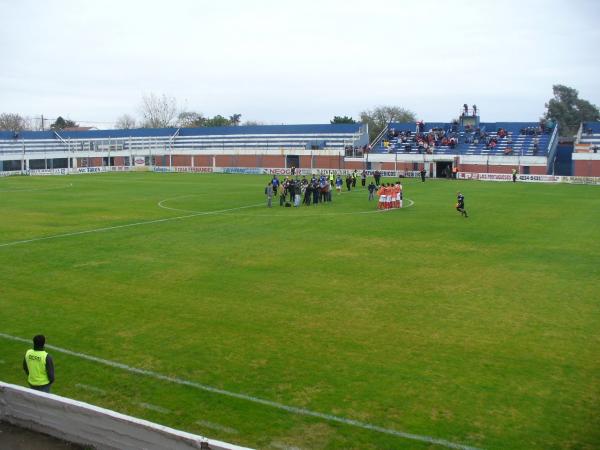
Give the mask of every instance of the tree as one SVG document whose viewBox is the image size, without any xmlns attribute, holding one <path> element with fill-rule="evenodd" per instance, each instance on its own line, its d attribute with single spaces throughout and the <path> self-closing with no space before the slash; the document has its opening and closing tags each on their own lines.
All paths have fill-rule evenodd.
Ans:
<svg viewBox="0 0 600 450">
<path fill-rule="evenodd" d="M 178 115 L 177 122 L 177 126 L 184 128 L 189 128 L 200 127 L 205 126 L 206 119 L 201 113 L 197 113 L 192 111 L 183 111 Z"/>
<path fill-rule="evenodd" d="M 329 122 L 332 124 L 355 124 L 356 122 L 352 117 L 344 116 L 334 116 L 334 118 Z"/>
<path fill-rule="evenodd" d="M 2 113 L 0 116 L 0 130 L 16 132 L 31 128 L 30 120 L 19 115 L 15 113 Z"/>
<path fill-rule="evenodd" d="M 363 123 L 367 123 L 369 127 L 369 135 L 370 141 L 373 141 L 384 128 L 391 122 L 415 122 L 416 120 L 415 114 L 411 111 L 401 107 L 391 106 L 379 106 L 371 110 L 365 110 L 360 113 L 361 121 Z"/>
<path fill-rule="evenodd" d="M 573 136 L 577 131 L 581 122 L 588 121 L 596 121 L 600 120 L 600 113 L 599 108 L 586 100 L 578 99 L 578 90 L 562 85 L 553 85 L 553 98 L 544 106 L 547 108 L 544 118 L 553 120 L 558 123 L 560 132 L 562 136 Z"/>
<path fill-rule="evenodd" d="M 60 116 L 55 120 L 55 122 L 50 125 L 51 130 L 61 130 L 65 128 L 70 128 L 80 126 L 74 121 L 69 119 L 65 119 Z"/>
<path fill-rule="evenodd" d="M 229 119 L 228 119 L 221 115 L 217 115 L 212 118 L 206 120 L 206 122 L 205 126 L 210 127 L 215 127 L 230 126 L 232 125 Z"/>
<path fill-rule="evenodd" d="M 238 113 L 239 114 L 233 114 L 233 115 L 229 117 L 230 125 L 235 126 L 239 126 L 240 124 L 242 115 Z"/>
<path fill-rule="evenodd" d="M 162 128 L 169 127 L 173 125 L 177 116 L 177 103 L 174 97 L 168 97 L 164 94 L 160 97 L 152 93 L 151 94 L 143 96 L 140 110 L 144 120 L 143 125 L 146 128 Z"/>
<path fill-rule="evenodd" d="M 136 128 L 136 119 L 128 114 L 124 114 L 118 118 L 114 126 L 118 129 L 131 129 Z"/>
<path fill-rule="evenodd" d="M 264 122 L 255 120 L 248 120 L 243 123 L 244 126 L 261 126 L 266 125 Z"/>
</svg>

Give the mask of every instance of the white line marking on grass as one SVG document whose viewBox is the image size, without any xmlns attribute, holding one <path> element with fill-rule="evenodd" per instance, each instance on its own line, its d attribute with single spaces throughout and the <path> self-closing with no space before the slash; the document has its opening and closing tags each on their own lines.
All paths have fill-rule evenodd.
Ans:
<svg viewBox="0 0 600 450">
<path fill-rule="evenodd" d="M 178 220 L 182 220 L 195 217 L 207 215 L 216 215 L 230 211 L 255 207 L 263 205 L 263 203 L 238 207 L 212 211 L 199 212 L 192 214 L 178 216 L 151 220 L 119 225 L 86 230 L 60 234 L 10 242 L 0 243 L 0 248 L 5 247 L 60 238 L 82 235 L 132 227 L 166 222 Z"/>
<path fill-rule="evenodd" d="M 343 212 L 329 213 L 317 213 L 303 214 L 300 216 L 294 216 L 294 218 L 313 217 L 333 216 L 350 215 L 373 214 L 380 214 L 389 213 L 393 211 L 399 211 L 403 209 L 406 209 L 414 205 L 414 201 L 407 199 L 408 204 L 402 208 L 396 208 L 385 210 L 380 210 L 376 209 L 367 211 Z M 219 213 L 226 216 L 233 216 L 262 217 L 268 217 L 272 218 L 275 217 L 271 214 L 253 214 L 239 213 L 233 212 L 231 213 L 228 212 L 224 213 Z M 312 208 L 312 206 L 308 206 L 304 208 Z"/>
<path fill-rule="evenodd" d="M 106 394 L 106 391 L 100 388 L 86 384 L 78 383 L 74 386 L 84 390 L 100 394 Z"/>
<path fill-rule="evenodd" d="M 463 450 L 482 450 L 478 448 L 437 438 L 395 430 L 356 420 L 287 405 L 277 402 L 241 393 L 234 392 L 199 383 L 165 375 L 145 369 L 136 368 L 125 364 L 65 349 L 51 345 L 45 345 L 49 349 L 72 356 L 91 361 L 111 367 L 118 368 L 128 372 L 147 376 L 159 380 L 190 387 L 204 391 L 275 408 L 294 414 L 308 416 L 368 430 L 412 440 L 443 446 L 449 448 Z M 0 332 L 0 337 L 10 340 L 30 344 L 31 339 L 25 339 Z"/>
<path fill-rule="evenodd" d="M 380 210 L 376 209 L 367 211 L 343 212 L 331 213 L 326 213 L 304 214 L 297 218 L 305 217 L 351 215 L 382 213 L 409 208 L 414 205 L 414 201 L 406 198 L 407 205 L 402 208 L 396 208 L 389 210 Z M 162 200 L 157 203 L 158 208 L 179 212 L 192 213 L 203 213 L 200 211 L 183 209 L 166 206 L 165 203 L 173 200 L 191 197 L 198 194 L 191 194 L 189 195 L 175 197 Z M 271 214 L 248 214 L 223 211 L 214 214 L 219 214 L 231 216 L 267 217 L 275 217 Z M 303 205 L 302 209 L 307 208 L 313 208 L 315 205 L 305 206 Z M 258 205 L 262 205 L 266 206 L 266 202 Z M 292 209 L 298 209 L 297 207 Z"/>
<path fill-rule="evenodd" d="M 53 186 L 41 188 L 19 189 L 4 189 L 0 190 L 0 193 L 17 193 L 24 192 L 43 191 L 52 190 L 63 189 L 74 186 L 73 185 L 73 183 L 69 183 L 69 184 L 61 186 Z"/>
<path fill-rule="evenodd" d="M 170 410 L 162 407 L 147 403 L 141 402 L 137 404 L 143 408 L 165 414 L 170 414 L 171 412 Z"/>
<path fill-rule="evenodd" d="M 270 447 L 282 450 L 302 450 L 300 447 L 292 446 L 282 443 L 278 442 L 274 442 L 270 444 Z"/>
<path fill-rule="evenodd" d="M 207 428 L 232 434 L 236 434 L 239 432 L 236 429 L 208 421 L 204 420 L 200 420 L 195 422 L 196 424 Z"/>
</svg>

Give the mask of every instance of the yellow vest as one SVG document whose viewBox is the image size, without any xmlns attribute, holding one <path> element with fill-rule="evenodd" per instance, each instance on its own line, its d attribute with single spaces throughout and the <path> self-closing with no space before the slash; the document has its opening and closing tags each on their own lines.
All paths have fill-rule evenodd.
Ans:
<svg viewBox="0 0 600 450">
<path fill-rule="evenodd" d="M 50 383 L 46 370 L 46 362 L 47 352 L 30 349 L 26 353 L 25 358 L 27 366 L 29 372 L 28 379 L 29 384 L 33 386 L 42 386 Z"/>
</svg>

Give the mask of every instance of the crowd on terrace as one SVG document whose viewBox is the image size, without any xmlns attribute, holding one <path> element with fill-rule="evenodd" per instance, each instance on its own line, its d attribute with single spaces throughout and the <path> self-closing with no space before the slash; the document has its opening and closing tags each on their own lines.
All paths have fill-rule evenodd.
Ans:
<svg viewBox="0 0 600 450">
<path fill-rule="evenodd" d="M 504 149 L 504 154 L 508 155 L 512 154 L 513 132 L 501 127 L 492 132 L 483 127 L 477 127 L 467 124 L 459 132 L 459 122 L 455 120 L 444 128 L 440 127 L 433 127 L 426 131 L 426 124 L 422 121 L 416 122 L 415 131 L 406 130 L 400 131 L 390 127 L 382 143 L 383 148 L 389 153 L 401 150 L 408 154 L 414 147 L 419 154 L 433 154 L 436 147 L 445 147 L 453 149 L 460 143 L 477 146 L 481 144 L 487 149 L 494 150 L 501 142 L 505 144 Z M 520 129 L 519 135 L 533 137 L 531 141 L 533 155 L 539 152 L 540 135 L 551 133 L 555 125 L 552 120 L 540 120 L 539 125 Z"/>
</svg>

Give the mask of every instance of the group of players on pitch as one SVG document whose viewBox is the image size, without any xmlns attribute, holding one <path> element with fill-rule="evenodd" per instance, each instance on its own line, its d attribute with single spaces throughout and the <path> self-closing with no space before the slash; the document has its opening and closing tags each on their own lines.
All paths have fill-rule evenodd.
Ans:
<svg viewBox="0 0 600 450">
<path fill-rule="evenodd" d="M 377 190 L 377 194 L 379 198 L 377 209 L 381 210 L 389 210 L 403 207 L 403 188 L 401 182 L 398 181 L 394 183 L 383 183 Z M 465 200 L 464 196 L 461 192 L 457 192 L 457 198 L 456 209 L 463 217 L 467 218 L 468 216 L 465 206 Z M 369 193 L 370 191 L 369 199 L 371 200 L 373 196 L 373 193 L 376 188 L 372 182 L 369 186 Z"/>
<path fill-rule="evenodd" d="M 387 210 L 391 209 L 402 208 L 403 204 L 403 188 L 401 182 L 397 181 L 396 183 L 383 183 L 376 192 L 379 198 L 377 209 L 381 210 Z M 370 199 L 372 195 L 370 191 Z M 369 188 L 371 189 L 371 185 Z"/>
<path fill-rule="evenodd" d="M 340 173 L 335 178 L 332 173 L 328 176 L 322 174 L 318 179 L 314 174 L 309 182 L 304 176 L 301 181 L 296 176 L 296 180 L 286 177 L 283 183 L 275 175 L 264 190 L 267 197 L 267 206 L 271 208 L 273 196 L 277 194 L 280 199 L 280 206 L 291 206 L 292 202 L 296 208 L 302 203 L 310 206 L 312 198 L 314 206 L 320 202 L 327 202 L 332 200 L 331 193 L 333 185 L 339 194 L 341 193 L 343 182 Z M 376 172 L 375 182 L 371 181 L 367 188 L 369 195 L 369 201 L 373 200 L 376 194 L 378 197 L 377 209 L 382 211 L 403 208 L 403 187 L 401 181 L 379 184 L 380 178 Z M 464 217 L 469 217 L 465 208 L 465 197 L 461 192 L 457 192 L 456 210 Z M 357 170 L 352 175 L 348 175 L 346 181 L 348 192 L 356 186 Z M 361 184 L 364 189 L 366 178 L 366 172 L 361 173 Z M 290 195 L 290 203 L 285 202 L 287 195 Z M 304 201 L 301 200 L 304 195 Z"/>
</svg>

